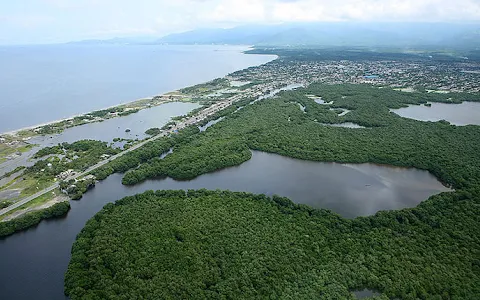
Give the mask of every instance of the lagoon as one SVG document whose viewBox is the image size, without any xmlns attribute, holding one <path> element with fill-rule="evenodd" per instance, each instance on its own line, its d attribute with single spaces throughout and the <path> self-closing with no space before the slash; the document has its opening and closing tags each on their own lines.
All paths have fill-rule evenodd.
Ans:
<svg viewBox="0 0 480 300">
<path fill-rule="evenodd" d="M 423 121 L 430 121 L 434 122 L 442 120 L 445 120 L 454 125 L 460 126 L 471 125 L 480 125 L 480 102 L 464 102 L 460 104 L 451 104 L 432 102 L 430 106 L 420 105 L 409 105 L 408 107 L 391 110 L 393 112 L 402 117 Z"/>
<path fill-rule="evenodd" d="M 37 226 L 5 238 L 0 239 L 0 289 L 4 299 L 65 299 L 63 292 L 63 279 L 70 257 L 70 251 L 75 238 L 87 221 L 106 204 L 127 196 L 150 190 L 167 189 L 226 189 L 271 195 L 275 194 L 288 197 L 294 202 L 306 204 L 313 207 L 329 209 L 347 218 L 371 215 L 380 210 L 397 209 L 416 206 L 431 195 L 449 190 L 440 183 L 428 172 L 420 170 L 382 166 L 371 164 L 342 164 L 305 161 L 268 153 L 253 151 L 251 159 L 237 167 L 233 167 L 202 175 L 190 181 L 177 181 L 169 178 L 150 180 L 134 186 L 123 186 L 121 182 L 122 174 L 115 174 L 100 182 L 79 201 L 72 201 L 72 210 L 63 218 L 43 221 Z"/>
</svg>

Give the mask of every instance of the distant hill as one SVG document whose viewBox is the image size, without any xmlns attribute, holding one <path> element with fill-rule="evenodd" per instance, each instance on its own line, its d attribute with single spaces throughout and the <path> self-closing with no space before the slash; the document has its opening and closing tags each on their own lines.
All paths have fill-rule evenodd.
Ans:
<svg viewBox="0 0 480 300">
<path fill-rule="evenodd" d="M 310 47 L 319 46 L 335 47 L 341 46 L 380 47 L 435 47 L 480 49 L 480 24 L 420 23 L 382 23 L 348 22 L 322 23 L 294 23 L 275 25 L 252 25 L 242 26 L 226 29 L 219 28 L 201 29 L 168 35 L 161 38 L 149 36 L 139 37 L 116 38 L 103 40 L 85 40 L 71 43 L 78 44 L 139 44 L 143 45 L 160 44 L 190 45 L 197 44 L 218 44 L 293 47 L 306 46 Z"/>
<path fill-rule="evenodd" d="M 480 47 L 480 24 L 417 23 L 379 23 L 340 22 L 336 23 L 305 23 L 274 25 L 242 26 L 229 29 L 201 29 L 166 36 L 154 41 L 160 44 L 246 44 L 260 46 L 391 46 L 409 47 L 418 46 Z"/>
<path fill-rule="evenodd" d="M 139 44 L 155 44 L 158 39 L 157 37 L 153 37 L 149 36 L 150 37 L 125 37 L 121 38 L 119 37 L 108 39 L 94 39 L 84 40 L 69 42 L 68 44 L 91 45 L 105 44 L 106 45 L 116 45 Z"/>
</svg>

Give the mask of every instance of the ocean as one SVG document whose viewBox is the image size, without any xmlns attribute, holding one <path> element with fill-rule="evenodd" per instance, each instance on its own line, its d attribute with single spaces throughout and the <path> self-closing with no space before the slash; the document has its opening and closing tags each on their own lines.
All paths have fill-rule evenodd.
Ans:
<svg viewBox="0 0 480 300">
<path fill-rule="evenodd" d="M 15 46 L 0 46 L 0 133 L 44 123 L 142 98 L 156 95 L 221 77 L 238 70 L 272 61 L 276 56 L 266 55 L 252 55 L 243 53 L 249 46 L 181 46 L 159 45 L 90 45 L 64 44 L 62 45 Z"/>
</svg>

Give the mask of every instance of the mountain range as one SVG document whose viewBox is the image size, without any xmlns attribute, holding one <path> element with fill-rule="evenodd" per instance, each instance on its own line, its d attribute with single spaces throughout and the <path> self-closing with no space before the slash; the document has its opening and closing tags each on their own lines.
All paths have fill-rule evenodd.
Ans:
<svg viewBox="0 0 480 300">
<path fill-rule="evenodd" d="M 180 33 L 172 34 L 159 38 L 138 39 L 132 38 L 118 38 L 100 41 L 82 41 L 82 43 L 105 43 L 154 44 L 221 44 L 267 46 L 353 46 L 374 47 L 383 46 L 394 47 L 398 46 L 405 47 L 431 46 L 440 47 L 480 48 L 480 24 L 448 23 L 391 23 L 333 22 L 328 23 L 292 23 L 276 25 L 248 25 L 225 29 L 221 28 L 201 29 Z"/>
</svg>

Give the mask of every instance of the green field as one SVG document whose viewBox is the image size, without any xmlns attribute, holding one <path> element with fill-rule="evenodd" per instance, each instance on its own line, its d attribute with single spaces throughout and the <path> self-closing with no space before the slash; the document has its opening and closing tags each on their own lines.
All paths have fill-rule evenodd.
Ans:
<svg viewBox="0 0 480 300">
<path fill-rule="evenodd" d="M 53 191 L 55 194 L 51 192 L 42 195 L 25 204 L 18 207 L 5 214 L 0 217 L 2 219 L 16 212 L 29 208 L 34 208 L 54 199 L 57 196 L 62 195 L 61 191 L 58 188 Z"/>
</svg>

